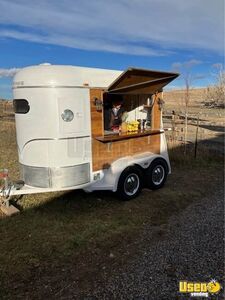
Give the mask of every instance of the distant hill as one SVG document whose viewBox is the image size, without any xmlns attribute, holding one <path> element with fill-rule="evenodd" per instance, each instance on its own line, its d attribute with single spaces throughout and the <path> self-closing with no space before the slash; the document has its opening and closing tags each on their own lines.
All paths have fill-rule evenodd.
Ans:
<svg viewBox="0 0 225 300">
<path fill-rule="evenodd" d="M 4 114 L 11 114 L 13 113 L 13 109 L 12 100 L 10 100 L 0 99 L 0 116 L 2 116 Z"/>
<path fill-rule="evenodd" d="M 163 95 L 164 101 L 165 99 L 166 104 L 172 105 L 176 105 L 180 106 L 185 104 L 185 89 L 181 89 L 183 90 L 178 90 L 164 91 Z M 206 99 L 207 89 L 208 88 L 198 88 L 194 89 L 190 89 L 190 106 L 200 105 L 200 103 Z"/>
</svg>

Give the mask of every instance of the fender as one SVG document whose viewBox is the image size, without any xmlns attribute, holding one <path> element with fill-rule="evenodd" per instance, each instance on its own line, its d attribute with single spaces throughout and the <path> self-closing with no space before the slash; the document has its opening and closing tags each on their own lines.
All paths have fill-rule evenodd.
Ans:
<svg viewBox="0 0 225 300">
<path fill-rule="evenodd" d="M 103 178 L 99 181 L 94 183 L 85 189 L 85 191 L 90 192 L 94 190 L 110 190 L 114 192 L 117 190 L 117 187 L 119 179 L 121 174 L 127 167 L 138 166 L 142 169 L 147 169 L 150 165 L 155 159 L 160 158 L 164 160 L 167 164 L 168 166 L 168 170 L 170 173 L 170 165 L 169 163 L 163 155 L 151 153 L 152 152 L 147 152 L 137 155 L 124 157 L 114 161 L 108 169 L 104 169 L 103 172 L 104 173 Z"/>
</svg>

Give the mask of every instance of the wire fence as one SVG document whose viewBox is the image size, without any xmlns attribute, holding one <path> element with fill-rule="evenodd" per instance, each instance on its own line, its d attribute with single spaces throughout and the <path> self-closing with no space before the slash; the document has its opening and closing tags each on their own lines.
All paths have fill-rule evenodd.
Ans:
<svg viewBox="0 0 225 300">
<path fill-rule="evenodd" d="M 185 115 L 181 112 L 177 112 L 173 111 L 170 113 L 165 111 L 163 118 L 164 124 L 164 128 L 170 128 L 166 132 L 168 145 L 169 149 L 176 148 L 181 146 L 188 147 L 189 151 L 193 151 L 195 156 L 197 156 L 197 150 L 207 150 L 213 153 L 224 154 L 224 126 L 223 111 L 218 111 L 214 110 L 214 111 L 196 113 L 192 113 L 188 114 L 188 121 L 187 132 L 186 145 L 185 142 Z"/>
</svg>

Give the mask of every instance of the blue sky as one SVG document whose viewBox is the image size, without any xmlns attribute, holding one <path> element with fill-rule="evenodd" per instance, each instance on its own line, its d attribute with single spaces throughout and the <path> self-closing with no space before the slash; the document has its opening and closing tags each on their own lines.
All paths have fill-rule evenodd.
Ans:
<svg viewBox="0 0 225 300">
<path fill-rule="evenodd" d="M 12 77 L 18 69 L 27 66 L 48 62 L 52 64 L 62 64 L 105 68 L 123 70 L 130 66 L 153 69 L 177 71 L 184 73 L 188 71 L 192 74 L 192 87 L 208 86 L 214 82 L 215 65 L 224 63 L 224 0 L 218 0 L 104 0 L 66 0 L 62 1 L 54 0 L 41 0 L 37 1 L 19 0 L 0 0 L 0 98 L 12 98 L 11 87 Z M 176 81 L 172 82 L 169 88 L 180 88 L 185 84 L 181 75 Z"/>
</svg>

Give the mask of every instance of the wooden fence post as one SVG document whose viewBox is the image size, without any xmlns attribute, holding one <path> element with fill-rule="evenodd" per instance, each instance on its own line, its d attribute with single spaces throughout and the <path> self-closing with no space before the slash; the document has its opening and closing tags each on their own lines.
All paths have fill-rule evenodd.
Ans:
<svg viewBox="0 0 225 300">
<path fill-rule="evenodd" d="M 195 159 L 197 156 L 197 150 L 198 140 L 198 136 L 199 122 L 199 115 L 198 113 L 197 126 L 196 131 L 195 142 L 194 155 Z"/>
</svg>

